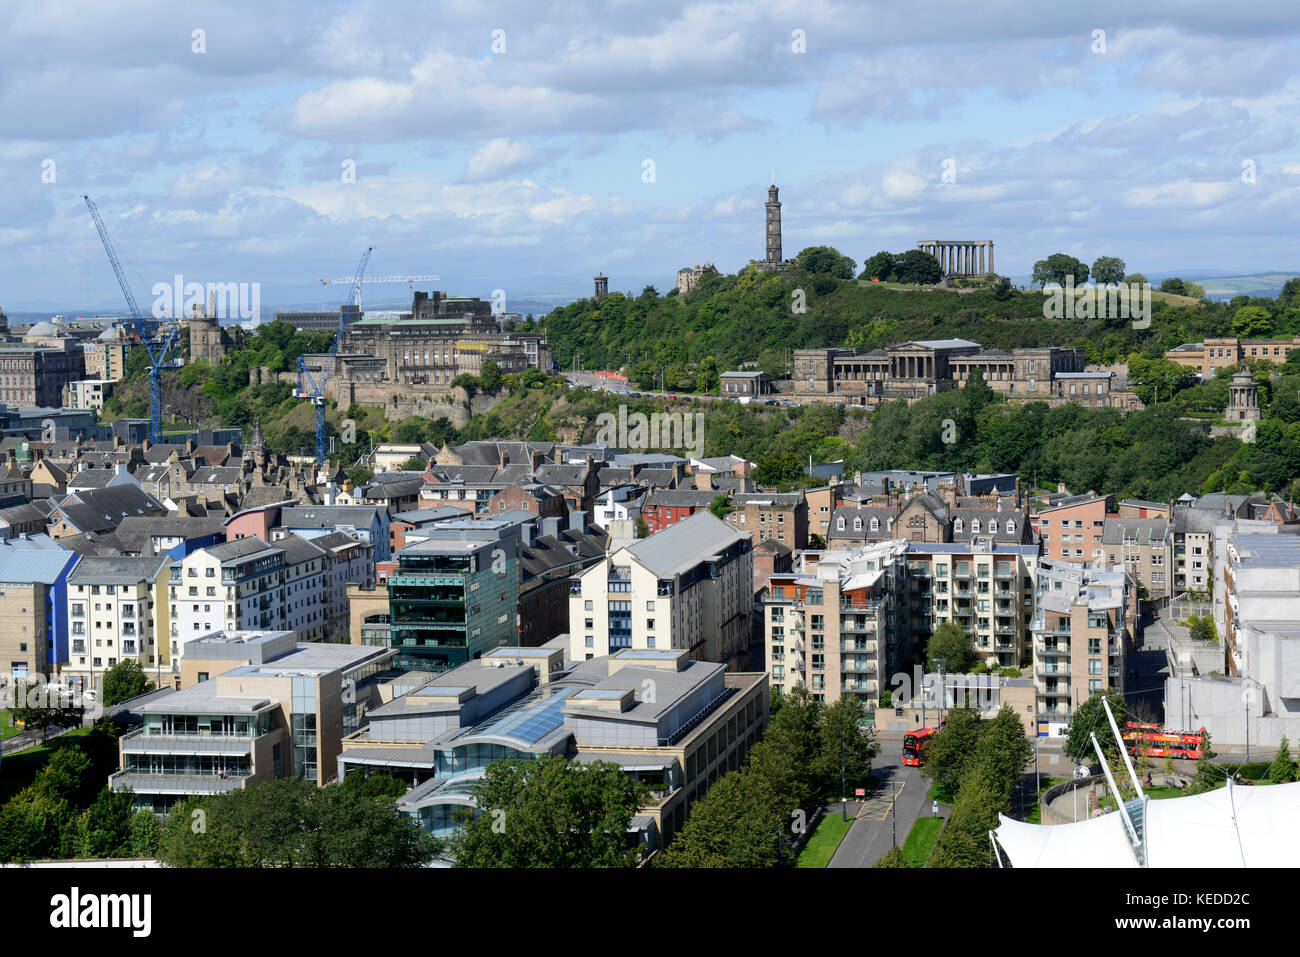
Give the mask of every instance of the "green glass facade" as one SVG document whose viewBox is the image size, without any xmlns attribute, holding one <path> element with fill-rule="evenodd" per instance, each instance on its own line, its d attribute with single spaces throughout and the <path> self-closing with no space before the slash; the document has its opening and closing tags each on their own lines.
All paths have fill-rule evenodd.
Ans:
<svg viewBox="0 0 1300 957">
<path fill-rule="evenodd" d="M 398 651 L 392 665 L 399 669 L 437 671 L 447 670 L 481 656 L 487 650 L 518 641 L 518 571 L 512 542 L 486 544 L 468 555 L 462 547 L 447 555 L 425 550 L 398 554 L 399 568 L 388 580 L 390 611 L 390 646 Z"/>
</svg>

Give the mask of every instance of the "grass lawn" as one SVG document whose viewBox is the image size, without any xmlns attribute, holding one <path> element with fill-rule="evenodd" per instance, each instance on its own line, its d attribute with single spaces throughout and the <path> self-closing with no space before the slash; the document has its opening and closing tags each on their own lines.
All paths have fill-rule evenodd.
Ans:
<svg viewBox="0 0 1300 957">
<path fill-rule="evenodd" d="M 10 712 L 0 712 L 0 740 L 5 740 L 22 733 L 23 729 L 16 727 L 12 724 L 12 718 Z"/>
<path fill-rule="evenodd" d="M 825 868 L 842 840 L 854 821 L 851 816 L 847 822 L 842 820 L 841 812 L 824 815 L 813 834 L 809 839 L 797 862 L 798 868 Z"/>
<path fill-rule="evenodd" d="M 930 853 L 944 822 L 942 818 L 930 816 L 921 816 L 914 823 L 903 845 L 903 851 L 910 867 L 922 868 Z"/>
<path fill-rule="evenodd" d="M 88 734 L 91 729 L 79 728 L 58 737 L 52 737 L 48 743 L 11 754 L 5 754 L 0 765 L 0 803 L 4 802 L 30 784 L 40 770 L 45 765 L 55 748 L 63 746 L 63 742 L 82 737 Z"/>
<path fill-rule="evenodd" d="M 937 801 L 942 804 L 951 805 L 955 797 L 948 785 L 936 782 L 931 785 L 927 798 L 931 801 Z"/>
</svg>

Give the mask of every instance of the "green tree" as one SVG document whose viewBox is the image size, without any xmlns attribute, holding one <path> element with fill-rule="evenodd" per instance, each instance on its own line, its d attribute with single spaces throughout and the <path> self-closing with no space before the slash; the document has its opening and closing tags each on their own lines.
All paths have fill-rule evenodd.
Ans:
<svg viewBox="0 0 1300 957">
<path fill-rule="evenodd" d="M 947 673 L 954 674 L 967 673 L 975 657 L 970 637 L 956 622 L 943 622 L 933 633 L 927 643 L 927 662 L 931 670 L 937 670 L 939 661 L 943 661 L 943 670 Z"/>
<path fill-rule="evenodd" d="M 1151 359 L 1135 356 L 1130 358 L 1128 365 L 1129 380 L 1133 390 L 1144 403 L 1150 405 L 1157 401 L 1162 402 L 1170 400 L 1183 390 L 1195 385 L 1196 377 L 1193 370 L 1163 358 Z"/>
<path fill-rule="evenodd" d="M 798 455 L 788 451 L 775 451 L 761 457 L 754 472 L 755 481 L 761 485 L 777 485 L 799 478 L 803 473 L 803 465 Z"/>
<path fill-rule="evenodd" d="M 21 861 L 65 858 L 72 847 L 76 829 L 74 812 L 67 802 L 29 786 L 0 807 L 0 861 Z"/>
<path fill-rule="evenodd" d="M 939 282 L 943 275 L 942 267 L 936 258 L 930 254 L 918 249 L 905 251 L 896 261 L 894 271 L 894 279 L 901 283 L 928 285 Z"/>
<path fill-rule="evenodd" d="M 867 259 L 860 277 L 867 280 L 876 279 L 883 281 L 889 280 L 895 271 L 896 258 L 894 254 L 887 251 L 881 251 Z"/>
<path fill-rule="evenodd" d="M 926 863 L 928 868 L 981 868 L 990 865 L 993 853 L 987 832 L 998 826 L 998 815 L 1010 809 L 1009 798 L 985 777 L 977 774 L 963 784 L 948 820 L 940 834 Z"/>
<path fill-rule="evenodd" d="M 1267 780 L 1273 783 L 1289 783 L 1297 780 L 1297 764 L 1290 754 L 1288 738 L 1284 734 L 1281 739 L 1278 752 L 1267 773 Z"/>
<path fill-rule="evenodd" d="M 1159 287 L 1159 291 L 1162 292 L 1177 295 L 1184 295 L 1186 290 L 1186 286 L 1183 280 L 1177 277 L 1171 277 L 1163 281 Z"/>
<path fill-rule="evenodd" d="M 895 846 L 873 864 L 873 868 L 906 868 L 910 866 L 906 857 L 901 847 Z"/>
<path fill-rule="evenodd" d="M 142 858 L 153 858 L 157 856 L 160 827 L 153 812 L 148 809 L 140 809 L 131 816 L 129 844 L 130 856 Z"/>
<path fill-rule="evenodd" d="M 76 842 L 78 855 L 88 858 L 108 858 L 126 856 L 131 849 L 132 823 L 132 796 L 129 790 L 119 791 L 103 788 L 93 804 L 79 817 Z"/>
<path fill-rule="evenodd" d="M 1093 263 L 1091 271 L 1092 277 L 1099 285 L 1112 284 L 1118 284 L 1123 281 L 1125 273 L 1125 265 L 1124 261 L 1115 257 L 1102 256 L 1097 258 Z"/>
<path fill-rule="evenodd" d="M 1010 706 L 1004 704 L 994 718 L 983 723 L 973 759 L 971 773 L 983 775 L 991 784 L 1009 797 L 1016 785 L 1024 775 L 1026 765 L 1034 753 L 1020 718 Z"/>
<path fill-rule="evenodd" d="M 720 493 L 715 495 L 709 507 L 710 512 L 717 518 L 722 519 L 733 510 L 730 498 L 724 493 Z"/>
<path fill-rule="evenodd" d="M 502 374 L 498 364 L 493 359 L 485 359 L 482 364 L 478 378 L 479 383 L 482 389 L 487 392 L 494 392 L 502 386 Z"/>
<path fill-rule="evenodd" d="M 628 848 L 627 831 L 641 799 L 638 788 L 616 764 L 600 761 L 583 765 L 552 755 L 532 761 L 505 760 L 492 763 L 473 790 L 478 812 L 450 841 L 450 852 L 459 867 L 556 867 L 560 868 L 629 867 L 636 861 L 636 848 Z"/>
<path fill-rule="evenodd" d="M 981 734 L 981 719 L 978 711 L 966 708 L 956 708 L 948 711 L 944 727 L 931 741 L 922 770 L 922 775 L 955 792 L 959 789 L 974 756 Z"/>
<path fill-rule="evenodd" d="M 144 671 L 136 659 L 126 658 L 107 670 L 104 675 L 102 685 L 103 705 L 112 706 L 155 689 L 153 682 L 149 681 Z"/>
<path fill-rule="evenodd" d="M 1090 735 L 1095 734 L 1099 743 L 1108 755 L 1119 755 L 1119 744 L 1115 739 L 1105 712 L 1102 701 L 1108 701 L 1117 725 L 1122 725 L 1128 713 L 1123 696 L 1113 689 L 1093 693 L 1076 711 L 1067 726 L 1064 754 L 1077 762 L 1089 762 L 1096 757 Z"/>
<path fill-rule="evenodd" d="M 846 786 L 850 795 L 857 787 L 870 788 L 872 759 L 879 750 L 867 729 L 867 713 L 859 697 L 845 694 L 832 704 L 818 710 L 818 748 L 813 763 L 813 769 L 823 798 L 842 796 L 841 789 Z"/>
<path fill-rule="evenodd" d="M 1042 288 L 1049 283 L 1064 285 L 1068 276 L 1072 275 L 1076 286 L 1086 282 L 1089 275 L 1089 268 L 1086 264 L 1074 257 L 1063 253 L 1050 254 L 1046 259 L 1035 262 L 1031 280 Z"/>
<path fill-rule="evenodd" d="M 639 539 L 646 538 L 651 534 L 647 524 L 643 518 L 639 515 L 636 519 L 634 527 L 635 537 Z"/>
<path fill-rule="evenodd" d="M 1234 314 L 1229 325 L 1232 335 L 1238 338 L 1245 339 L 1267 338 L 1273 334 L 1274 328 L 1274 320 L 1268 310 L 1256 305 L 1248 305 L 1240 307 Z"/>
</svg>

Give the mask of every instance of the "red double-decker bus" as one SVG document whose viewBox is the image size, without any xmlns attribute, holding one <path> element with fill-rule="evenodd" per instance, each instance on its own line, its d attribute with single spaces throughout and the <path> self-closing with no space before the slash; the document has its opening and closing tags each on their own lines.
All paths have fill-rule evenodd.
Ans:
<svg viewBox="0 0 1300 957">
<path fill-rule="evenodd" d="M 908 733 L 904 736 L 902 751 L 902 764 L 910 766 L 919 766 L 923 764 L 926 753 L 934 737 L 939 732 L 940 728 L 924 728 Z"/>
<path fill-rule="evenodd" d="M 1156 725 L 1127 721 L 1122 736 L 1134 756 L 1169 757 L 1197 760 L 1204 755 L 1205 728 L 1195 732 L 1187 731 L 1172 731 L 1160 728 Z"/>
</svg>

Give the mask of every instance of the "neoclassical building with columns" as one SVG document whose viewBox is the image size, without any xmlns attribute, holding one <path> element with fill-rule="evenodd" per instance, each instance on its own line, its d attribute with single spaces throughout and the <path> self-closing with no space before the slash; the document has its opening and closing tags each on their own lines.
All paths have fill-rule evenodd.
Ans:
<svg viewBox="0 0 1300 957">
<path fill-rule="evenodd" d="M 917 248 L 934 256 L 939 262 L 946 277 L 982 277 L 994 273 L 993 244 L 992 240 L 968 241 L 947 241 L 930 240 L 917 242 Z"/>
</svg>

